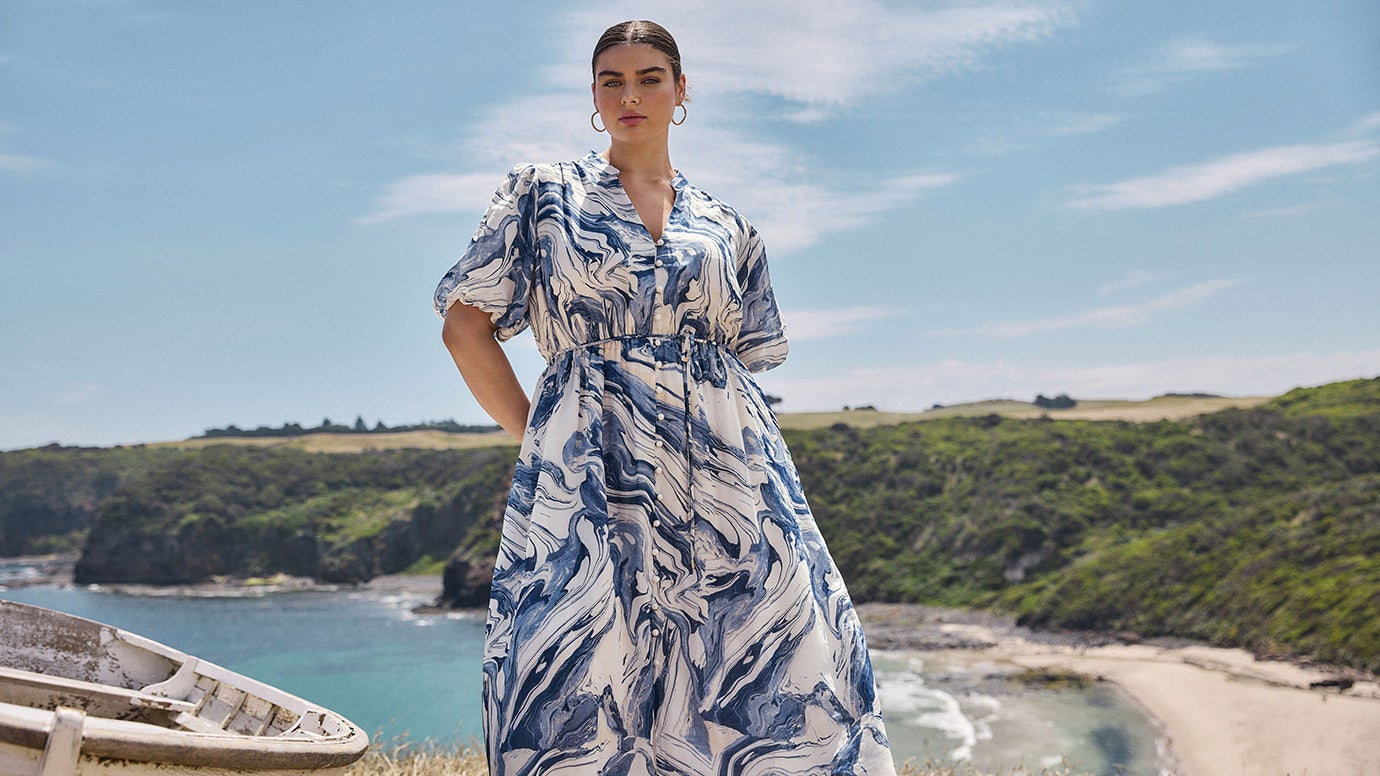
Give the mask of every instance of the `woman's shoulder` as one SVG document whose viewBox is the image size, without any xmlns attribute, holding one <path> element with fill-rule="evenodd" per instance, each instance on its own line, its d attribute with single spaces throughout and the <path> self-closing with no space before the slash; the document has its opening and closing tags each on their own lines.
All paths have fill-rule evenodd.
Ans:
<svg viewBox="0 0 1380 776">
<path fill-rule="evenodd" d="M 563 169 L 571 163 L 565 162 L 550 162 L 544 163 L 520 162 L 513 165 L 507 173 L 508 177 L 527 183 L 533 183 L 562 178 Z"/>
<path fill-rule="evenodd" d="M 523 162 L 515 164 L 509 171 L 508 176 L 530 185 L 554 182 L 560 183 L 581 180 L 596 184 L 605 184 L 617 178 L 617 171 L 595 152 L 591 151 L 583 157 L 576 159 L 547 162 Z"/>
<path fill-rule="evenodd" d="M 731 224 L 747 233 L 753 229 L 747 218 L 738 211 L 733 205 L 690 182 L 678 174 L 684 182 L 682 190 L 693 210 L 702 216 L 711 218 L 726 224 Z"/>
</svg>

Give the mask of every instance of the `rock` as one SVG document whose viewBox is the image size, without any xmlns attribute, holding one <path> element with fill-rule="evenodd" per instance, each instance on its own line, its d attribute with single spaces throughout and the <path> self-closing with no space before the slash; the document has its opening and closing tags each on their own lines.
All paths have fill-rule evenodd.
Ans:
<svg viewBox="0 0 1380 776">
<path fill-rule="evenodd" d="M 1355 680 L 1347 677 L 1336 677 L 1315 681 L 1309 684 L 1310 689 L 1318 689 L 1335 688 L 1340 692 L 1344 692 L 1350 689 L 1355 684 Z"/>
<path fill-rule="evenodd" d="M 443 572 L 443 590 L 433 606 L 446 609 L 467 608 L 484 608 L 488 605 L 492 580 L 492 564 L 478 563 L 466 557 L 462 553 L 458 553 L 447 562 Z"/>
</svg>

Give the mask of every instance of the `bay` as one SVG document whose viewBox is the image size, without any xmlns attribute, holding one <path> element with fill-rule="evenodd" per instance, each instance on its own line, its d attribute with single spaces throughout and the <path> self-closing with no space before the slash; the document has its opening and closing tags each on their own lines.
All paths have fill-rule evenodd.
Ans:
<svg viewBox="0 0 1380 776">
<path fill-rule="evenodd" d="M 480 701 L 483 613 L 479 611 L 432 615 L 413 614 L 413 607 L 429 601 L 430 595 L 412 590 L 363 589 L 226 596 L 133 595 L 88 588 L 35 586 L 0 591 L 0 598 L 42 606 L 103 622 L 142 635 L 265 682 L 343 714 L 380 740 L 430 740 L 447 743 L 481 739 Z M 873 655 L 879 692 L 896 760 L 945 762 L 965 759 L 984 772 L 1007 772 L 1018 764 L 1035 770 L 1067 761 L 1078 773 L 1136 776 L 1158 774 L 1158 730 L 1115 686 L 1099 684 L 1084 690 L 1033 690 L 1000 678 L 997 666 L 921 653 L 875 651 Z"/>
</svg>

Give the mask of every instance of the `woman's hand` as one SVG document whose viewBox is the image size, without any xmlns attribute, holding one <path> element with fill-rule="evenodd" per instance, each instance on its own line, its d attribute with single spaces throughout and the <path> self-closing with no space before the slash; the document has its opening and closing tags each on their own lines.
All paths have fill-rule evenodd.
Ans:
<svg viewBox="0 0 1380 776">
<path fill-rule="evenodd" d="M 530 402 L 516 376 L 504 350 L 494 337 L 495 329 L 487 312 L 459 301 L 448 307 L 442 329 L 442 338 L 465 382 L 480 405 L 504 430 L 521 443 L 530 410 Z"/>
</svg>

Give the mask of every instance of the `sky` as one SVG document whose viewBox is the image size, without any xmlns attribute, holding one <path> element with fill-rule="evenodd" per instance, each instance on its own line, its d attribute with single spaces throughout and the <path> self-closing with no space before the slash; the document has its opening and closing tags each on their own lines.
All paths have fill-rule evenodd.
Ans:
<svg viewBox="0 0 1380 776">
<path fill-rule="evenodd" d="M 628 18 L 653 18 L 678 38 L 692 97 L 685 125 L 672 128 L 671 161 L 692 183 L 735 206 L 762 234 L 792 350 L 786 364 L 757 376 L 782 413 L 868 405 L 899 412 L 996 397 L 1147 398 L 1170 391 L 1272 396 L 1294 387 L 1380 374 L 1380 7 L 1368 0 L 916 2 L 777 0 L 758 2 L 490 2 L 0 0 L 0 450 L 48 444 L 112 445 L 185 438 L 212 427 L 347 422 L 491 421 L 471 397 L 442 346 L 430 301 L 435 284 L 465 248 L 490 197 L 512 164 L 573 159 L 607 144 L 590 126 L 589 52 L 602 29 Z M 529 391 L 544 365 L 528 332 L 504 346 Z"/>
</svg>

